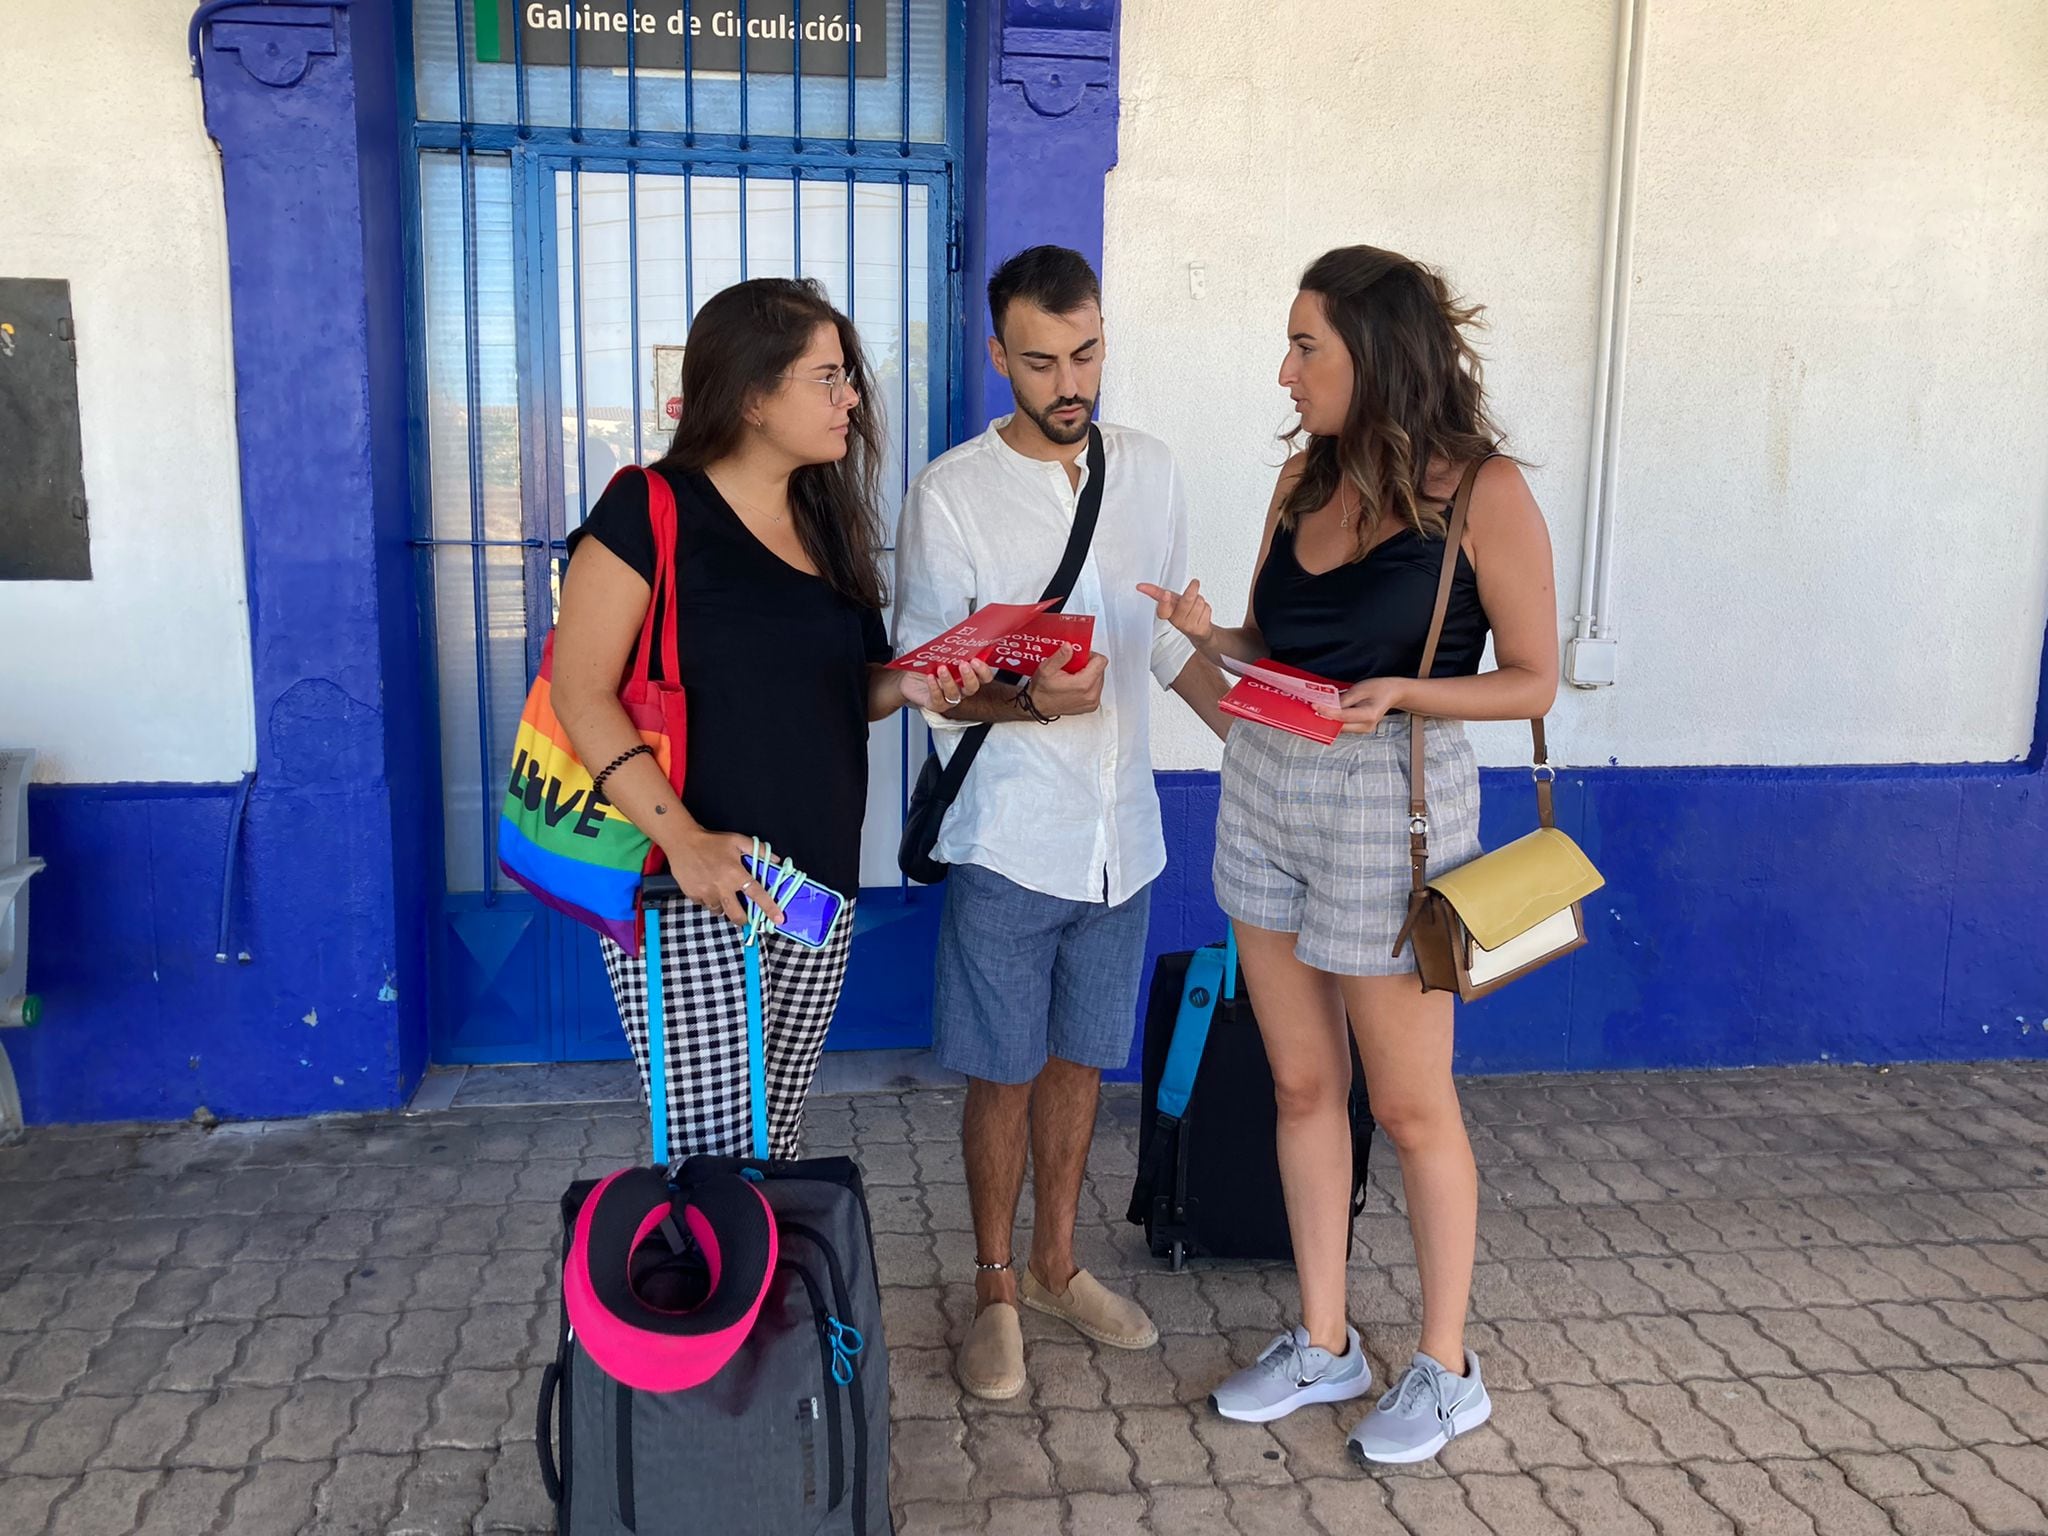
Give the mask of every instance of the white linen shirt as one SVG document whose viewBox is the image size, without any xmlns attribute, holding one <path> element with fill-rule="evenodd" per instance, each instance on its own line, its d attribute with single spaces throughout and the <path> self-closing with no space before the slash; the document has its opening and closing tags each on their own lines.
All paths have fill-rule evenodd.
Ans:
<svg viewBox="0 0 2048 1536">
<path fill-rule="evenodd" d="M 1147 668 L 1160 687 L 1170 687 L 1193 655 L 1193 648 L 1135 588 L 1142 581 L 1179 591 L 1186 583 L 1187 512 L 1178 468 L 1165 444 L 1143 432 L 1102 423 L 1106 485 L 1091 548 L 1065 612 L 1095 616 L 1094 649 L 1109 658 L 1099 710 L 1043 725 L 1027 720 L 994 726 L 947 817 L 934 855 L 947 864 L 974 863 L 1038 893 L 1078 901 L 1122 903 L 1162 873 L 1166 857 L 1149 743 L 1150 697 L 1144 686 Z M 1080 498 L 1064 464 L 1020 455 L 998 435 L 1007 418 L 927 465 L 907 490 L 898 527 L 894 639 L 899 654 L 961 622 L 983 604 L 1037 602 L 1061 561 Z M 927 713 L 939 754 L 949 759 L 968 723 Z M 1087 475 L 1085 449 L 1079 463 L 1082 485 Z"/>
</svg>

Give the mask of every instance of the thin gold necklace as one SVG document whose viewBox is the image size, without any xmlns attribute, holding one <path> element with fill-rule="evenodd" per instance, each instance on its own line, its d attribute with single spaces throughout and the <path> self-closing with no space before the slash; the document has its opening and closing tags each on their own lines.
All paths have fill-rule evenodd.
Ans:
<svg viewBox="0 0 2048 1536">
<path fill-rule="evenodd" d="M 1355 501 L 1353 507 L 1349 510 L 1342 511 L 1340 519 L 1340 529 L 1348 530 L 1357 507 Z M 1343 491 L 1349 487 L 1345 485 L 1340 485 L 1339 492 L 1339 505 L 1341 510 L 1343 505 Z"/>
<path fill-rule="evenodd" d="M 787 512 L 775 513 L 766 511 L 750 502 L 743 500 L 729 491 L 721 489 L 721 493 L 727 501 L 742 510 L 751 511 L 757 516 L 779 524 L 789 521 Z"/>
</svg>

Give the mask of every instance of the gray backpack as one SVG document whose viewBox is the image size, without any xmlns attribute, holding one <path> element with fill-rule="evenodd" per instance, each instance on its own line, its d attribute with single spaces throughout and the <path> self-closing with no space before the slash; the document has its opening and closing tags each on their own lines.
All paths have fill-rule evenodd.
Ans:
<svg viewBox="0 0 2048 1536">
<path fill-rule="evenodd" d="M 557 1357 L 544 1371 L 538 1405 L 537 1440 L 541 1478 L 567 1536 L 894 1536 L 888 1496 L 889 1377 L 871 1227 L 858 1167 L 848 1158 L 768 1162 L 759 993 L 749 974 L 748 1061 L 756 1159 L 691 1157 L 670 1183 L 664 1073 L 650 1074 L 654 1167 L 573 1184 L 562 1199 L 564 1288 Z M 649 915 L 649 1061 L 665 1062 L 659 932 Z M 681 1372 L 657 1370 L 646 1362 L 683 1332 L 718 1340 Z M 695 1382 L 664 1391 L 632 1387 L 602 1366 L 571 1327 L 572 1290 L 615 1372 L 650 1383 Z M 768 1223 L 741 1181 L 750 1181 L 767 1208 Z M 745 958 L 752 974 L 758 954 L 749 942 Z M 720 1236 L 720 1207 L 733 1218 Z"/>
<path fill-rule="evenodd" d="M 543 1482 L 556 1505 L 562 1536 L 695 1536 L 890 1536 L 887 1363 L 869 1223 L 858 1168 L 846 1158 L 771 1163 L 699 1157 L 685 1164 L 677 1184 L 684 1190 L 706 1173 L 739 1171 L 756 1177 L 774 1215 L 779 1251 L 762 1304 L 743 1342 L 724 1367 L 699 1387 L 673 1392 L 638 1391 L 608 1376 L 573 1335 L 564 1305 L 557 1359 L 545 1371 L 539 1402 L 538 1442 Z M 566 1256 L 581 1207 L 596 1183 L 574 1185 L 563 1198 Z M 659 1232 L 649 1236 L 649 1267 L 690 1262 L 689 1250 L 667 1255 Z"/>
</svg>

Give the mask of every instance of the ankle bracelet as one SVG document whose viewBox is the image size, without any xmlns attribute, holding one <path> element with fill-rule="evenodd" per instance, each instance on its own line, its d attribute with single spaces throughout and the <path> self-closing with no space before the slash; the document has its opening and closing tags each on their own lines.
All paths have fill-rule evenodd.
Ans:
<svg viewBox="0 0 2048 1536">
<path fill-rule="evenodd" d="M 989 1263 L 976 1259 L 974 1266 L 978 1273 L 996 1273 L 1010 1271 L 1014 1266 L 1014 1259 L 995 1263 Z"/>
</svg>

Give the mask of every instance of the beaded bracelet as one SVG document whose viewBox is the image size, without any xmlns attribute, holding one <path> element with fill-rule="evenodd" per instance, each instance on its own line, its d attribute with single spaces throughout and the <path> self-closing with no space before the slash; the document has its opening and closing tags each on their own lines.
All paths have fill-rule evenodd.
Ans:
<svg viewBox="0 0 2048 1536">
<path fill-rule="evenodd" d="M 601 794 L 606 781 L 613 772 L 635 757 L 645 754 L 650 757 L 654 755 L 653 748 L 644 742 L 622 753 L 593 778 L 593 794 Z"/>
</svg>

